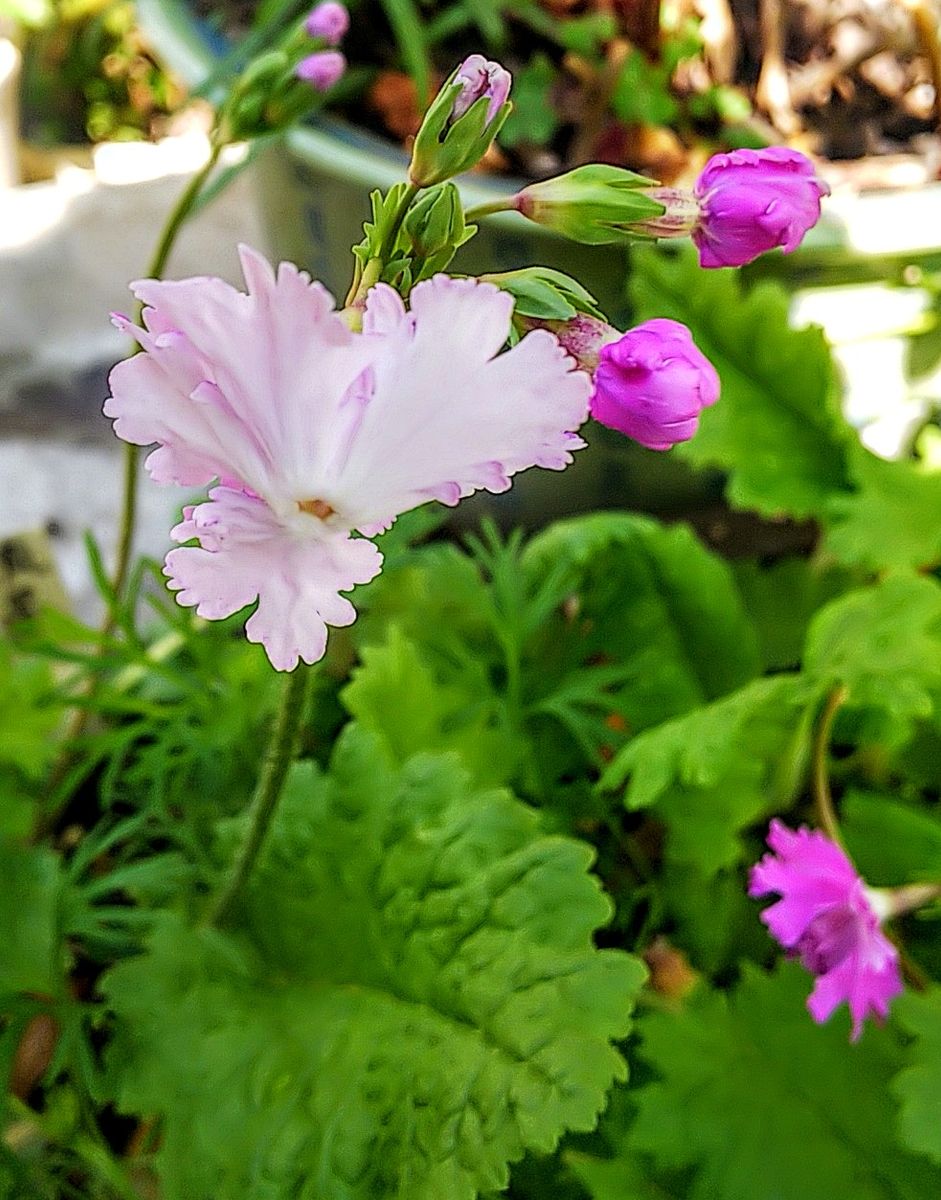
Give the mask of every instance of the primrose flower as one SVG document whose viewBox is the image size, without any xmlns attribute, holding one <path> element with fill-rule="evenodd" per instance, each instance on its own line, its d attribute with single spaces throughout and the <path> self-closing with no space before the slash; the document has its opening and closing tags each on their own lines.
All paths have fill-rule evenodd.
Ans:
<svg viewBox="0 0 941 1200">
<path fill-rule="evenodd" d="M 311 11 L 305 21 L 305 29 L 310 38 L 320 38 L 329 45 L 334 47 L 340 44 L 349 29 L 350 19 L 348 11 L 344 5 L 336 0 L 324 0 Z"/>
<path fill-rule="evenodd" d="M 664 450 L 693 437 L 697 430 L 701 409 L 715 403 L 719 396 L 720 384 L 716 370 L 695 344 L 688 328 L 677 321 L 661 318 L 647 321 L 623 334 L 613 329 L 597 350 L 597 366 L 594 372 L 594 389 L 590 403 L 591 415 L 601 423 L 626 435 L 649 449 Z"/>
<path fill-rule="evenodd" d="M 491 122 L 508 99 L 512 84 L 512 78 L 509 72 L 498 63 L 487 60 L 480 54 L 472 54 L 459 66 L 453 82 L 461 85 L 461 90 L 455 98 L 451 112 L 451 120 L 457 120 L 465 114 L 475 102 L 483 97 L 489 98 L 485 122 Z"/>
<path fill-rule="evenodd" d="M 842 849 L 822 833 L 802 827 L 795 832 L 776 820 L 771 823 L 767 841 L 771 851 L 751 871 L 749 893 L 753 898 L 776 892 L 781 898 L 762 913 L 762 920 L 784 948 L 818 978 L 807 1005 L 815 1022 L 824 1023 L 842 1002 L 847 1002 L 853 1022 L 852 1041 L 858 1040 L 866 1017 L 886 1018 L 890 1001 L 902 991 L 898 952 L 881 930 L 881 921 L 897 909 L 891 904 L 891 893 L 868 888 Z"/>
<path fill-rule="evenodd" d="M 409 312 L 394 289 L 381 283 L 368 292 L 362 333 L 351 331 L 326 290 L 289 263 L 274 271 L 263 257 L 244 247 L 240 249 L 247 295 L 216 278 L 137 282 L 131 288 L 144 305 L 143 329 L 118 316 L 114 322 L 135 337 L 144 351 L 117 365 L 110 374 L 111 395 L 104 406 L 118 436 L 136 445 L 158 444 L 145 465 L 155 481 L 197 488 L 216 481 L 207 501 L 184 510 L 184 521 L 171 532 L 175 540 L 200 544 L 170 550 L 164 570 L 179 601 L 207 619 L 220 619 L 258 601 L 245 629 L 250 640 L 262 643 L 277 670 L 315 661 L 325 653 L 327 627 L 352 624 L 356 610 L 341 593 L 378 575 L 383 556 L 368 538 L 391 524 L 397 515 L 433 499 L 452 505 L 478 489 L 505 491 L 513 474 L 533 466 L 562 470 L 584 443 L 574 432 L 586 418 L 590 382 L 549 332 L 535 330 L 504 353 L 514 300 L 493 285 L 438 275 L 412 289 Z"/>
<path fill-rule="evenodd" d="M 326 92 L 336 84 L 345 72 L 347 63 L 343 54 L 336 50 L 323 50 L 312 53 L 301 60 L 295 68 L 295 76 L 310 85 L 317 91 Z"/>
<path fill-rule="evenodd" d="M 798 151 L 779 146 L 758 150 L 743 149 L 712 156 L 696 181 L 694 193 L 700 204 L 700 217 L 691 234 L 699 252 L 700 265 L 708 268 L 744 265 L 780 245 L 786 254 L 796 249 L 809 229 L 820 219 L 822 197 L 829 194 L 828 185 L 816 177 L 813 163 Z"/>
</svg>

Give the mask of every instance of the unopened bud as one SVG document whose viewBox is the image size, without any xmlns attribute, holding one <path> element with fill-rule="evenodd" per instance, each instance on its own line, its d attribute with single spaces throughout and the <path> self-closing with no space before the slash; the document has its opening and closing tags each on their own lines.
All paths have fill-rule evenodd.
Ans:
<svg viewBox="0 0 941 1200">
<path fill-rule="evenodd" d="M 409 180 L 416 187 L 428 187 L 446 180 L 476 165 L 488 150 L 511 109 L 508 97 L 511 85 L 511 75 L 497 63 L 486 61 L 481 55 L 471 55 L 445 82 L 426 113 L 415 140 L 409 172 Z"/>
<path fill-rule="evenodd" d="M 334 50 L 326 50 L 316 52 L 303 58 L 294 69 L 297 78 L 311 85 L 316 91 L 326 92 L 338 82 L 346 70 L 346 59 L 341 52 Z"/>
<path fill-rule="evenodd" d="M 305 30 L 310 37 L 322 39 L 328 46 L 334 47 L 338 46 L 349 29 L 350 19 L 348 11 L 344 5 L 336 0 L 325 0 L 311 11 L 305 22 Z"/>
<path fill-rule="evenodd" d="M 561 176 L 527 186 L 515 197 L 515 207 L 522 215 L 575 241 L 593 245 L 630 241 L 640 237 L 654 236 L 646 228 L 650 222 L 666 217 L 667 205 L 652 193 L 656 190 L 651 180 L 621 168 L 605 164 L 589 164 L 575 169 Z"/>
</svg>

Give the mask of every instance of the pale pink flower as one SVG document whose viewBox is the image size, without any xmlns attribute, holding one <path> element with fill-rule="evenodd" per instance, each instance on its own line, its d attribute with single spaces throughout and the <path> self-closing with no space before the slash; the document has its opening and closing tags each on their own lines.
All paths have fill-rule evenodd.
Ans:
<svg viewBox="0 0 941 1200">
<path fill-rule="evenodd" d="M 852 1041 L 859 1039 L 863 1022 L 869 1015 L 885 1019 L 890 1001 L 903 990 L 897 949 L 882 932 L 880 922 L 891 910 L 886 894 L 867 887 L 842 849 L 822 833 L 802 827 L 795 832 L 776 820 L 771 823 L 767 841 L 773 853 L 767 854 L 751 870 L 749 894 L 756 897 L 776 892 L 781 898 L 760 915 L 774 937 L 817 978 L 807 1006 L 815 1022 L 823 1023 L 843 1001 L 847 1002 L 853 1022 Z"/>
<path fill-rule="evenodd" d="M 145 306 L 143 330 L 116 318 L 146 351 L 115 366 L 105 410 L 120 438 L 138 445 L 158 444 L 146 464 L 155 481 L 195 487 L 218 481 L 208 501 L 189 509 L 172 533 L 176 541 L 199 540 L 199 546 L 173 549 L 164 568 L 179 601 L 209 619 L 223 618 L 258 600 L 246 628 L 249 639 L 263 644 L 276 669 L 319 660 L 326 648 L 327 625 L 349 625 L 357 614 L 340 593 L 375 577 L 383 557 L 366 537 L 388 526 L 395 516 L 434 498 L 451 505 L 480 488 L 499 493 L 510 486 L 510 476 L 533 465 L 561 470 L 584 443 L 574 432 L 586 418 L 590 382 L 549 332 L 535 331 L 501 354 L 510 330 L 512 298 L 492 285 L 439 275 L 412 290 L 409 312 L 396 292 L 382 283 L 369 292 L 362 333 L 351 332 L 324 287 L 288 263 L 275 272 L 258 253 L 241 248 L 247 295 L 213 277 L 131 285 Z"/>
</svg>

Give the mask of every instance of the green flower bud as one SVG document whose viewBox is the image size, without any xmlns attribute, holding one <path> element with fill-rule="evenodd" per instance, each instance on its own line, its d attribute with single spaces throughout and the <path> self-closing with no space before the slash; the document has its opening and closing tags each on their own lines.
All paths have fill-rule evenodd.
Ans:
<svg viewBox="0 0 941 1200">
<path fill-rule="evenodd" d="M 466 225 L 463 208 L 457 189 L 453 183 L 447 182 L 429 190 L 416 201 L 405 218 L 404 230 L 411 247 L 415 283 L 447 268 L 458 248 L 471 238 L 476 231 L 476 227 Z"/>
<path fill-rule="evenodd" d="M 654 181 L 624 169 L 604 164 L 589 164 L 552 179 L 527 186 L 515 197 L 514 208 L 535 223 L 553 230 L 575 241 L 592 245 L 616 243 L 657 236 L 677 236 L 690 231 L 698 218 L 698 205 L 685 214 L 679 224 L 666 218 L 668 213 L 667 196 L 687 196 L 673 189 L 658 189 Z"/>
</svg>

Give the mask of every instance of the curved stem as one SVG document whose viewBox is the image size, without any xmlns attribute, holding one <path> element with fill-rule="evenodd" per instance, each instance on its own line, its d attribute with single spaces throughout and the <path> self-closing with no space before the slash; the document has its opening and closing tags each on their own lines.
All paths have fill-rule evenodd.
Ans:
<svg viewBox="0 0 941 1200">
<path fill-rule="evenodd" d="M 138 446 L 127 443 L 124 450 L 123 496 L 116 563 L 112 580 L 114 603 L 109 611 L 104 628 L 105 635 L 113 631 L 115 624 L 115 606 L 119 604 L 127 579 L 134 537 L 137 505 L 137 472 L 140 450 Z M 217 163 L 222 146 L 214 142 L 210 155 L 206 163 L 192 178 L 178 199 L 167 219 L 146 271 L 146 279 L 159 279 L 165 270 L 166 264 L 177 237 L 206 181 Z M 139 302 L 136 318 L 139 323 L 144 306 Z M 133 353 L 139 352 L 141 347 L 136 344 Z"/>
<path fill-rule="evenodd" d="M 848 692 L 844 685 L 840 684 L 831 689 L 820 716 L 814 736 L 812 754 L 812 775 L 815 817 L 818 824 L 835 843 L 842 846 L 842 841 L 832 799 L 827 764 L 827 754 L 832 728 L 837 712 L 846 700 Z"/>
<path fill-rule="evenodd" d="M 478 204 L 467 209 L 465 213 L 465 221 L 470 224 L 487 216 L 502 212 L 518 211 L 517 196 L 513 196 L 504 197 L 491 201 Z"/>
<path fill-rule="evenodd" d="M 266 837 L 283 791 L 289 768 L 296 754 L 299 731 L 304 713 L 307 690 L 311 673 L 300 665 L 287 678 L 263 770 L 251 808 L 247 835 L 238 852 L 228 879 L 210 909 L 207 919 L 208 924 L 221 927 L 226 924 L 253 868 Z"/>
</svg>

